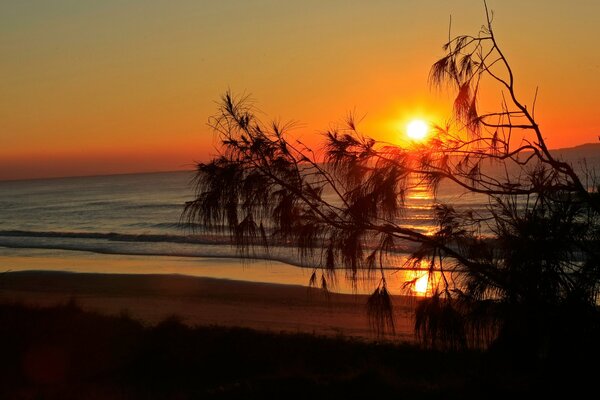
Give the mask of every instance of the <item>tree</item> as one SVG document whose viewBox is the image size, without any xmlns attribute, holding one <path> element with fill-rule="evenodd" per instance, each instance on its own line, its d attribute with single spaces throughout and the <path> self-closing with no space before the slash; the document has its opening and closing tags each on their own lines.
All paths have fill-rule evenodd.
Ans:
<svg viewBox="0 0 600 400">
<path fill-rule="evenodd" d="M 486 346 L 492 343 L 526 343 L 538 353 L 557 337 L 550 335 L 560 322 L 577 323 L 583 332 L 596 333 L 600 264 L 600 202 L 597 191 L 577 174 L 573 166 L 555 157 L 547 146 L 535 116 L 535 96 L 530 108 L 517 97 L 513 72 L 493 33 L 491 15 L 486 8 L 486 23 L 476 36 L 458 35 L 444 45 L 445 56 L 434 64 L 430 72 L 431 85 L 456 90 L 453 123 L 438 128 L 425 147 L 403 148 L 374 140 L 360 133 L 352 115 L 348 117 L 344 127 L 327 131 L 322 151 L 316 151 L 288 135 L 286 125 L 261 123 L 248 99 L 225 93 L 218 112 L 209 122 L 222 141 L 221 154 L 210 162 L 197 164 L 197 197 L 186 205 L 183 215 L 189 221 L 229 232 L 231 239 L 244 256 L 257 246 L 267 249 L 275 243 L 293 244 L 304 261 L 315 266 L 310 282 L 327 289 L 340 271 L 356 282 L 363 272 L 381 276 L 368 304 L 372 320 L 379 329 L 393 329 L 392 305 L 386 277 L 387 260 L 408 244 L 412 249 L 411 264 L 396 266 L 407 269 L 426 261 L 430 273 L 439 277 L 432 295 L 417 307 L 415 329 L 426 345 L 447 347 Z M 435 204 L 436 233 L 426 234 L 402 225 L 399 218 L 406 206 L 405 195 L 415 183 L 428 185 L 434 192 L 441 181 L 449 181 L 467 191 L 487 196 L 490 208 L 485 215 L 456 210 L 449 204 Z M 478 96 L 483 82 L 493 82 L 499 90 L 500 108 L 493 112 L 479 113 Z M 483 227 L 492 233 L 491 238 L 479 235 Z"/>
</svg>

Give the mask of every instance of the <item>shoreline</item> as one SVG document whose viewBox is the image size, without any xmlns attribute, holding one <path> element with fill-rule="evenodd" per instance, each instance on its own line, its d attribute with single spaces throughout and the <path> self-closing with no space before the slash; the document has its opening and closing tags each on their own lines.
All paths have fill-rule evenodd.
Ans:
<svg viewBox="0 0 600 400">
<path fill-rule="evenodd" d="M 0 273 L 0 302 L 21 302 L 28 305 L 49 306 L 75 301 L 82 309 L 109 315 L 125 314 L 148 325 L 154 325 L 174 315 L 180 318 L 183 323 L 190 326 L 209 326 L 240 327 L 272 332 L 304 333 L 328 336 L 344 336 L 370 340 L 380 339 L 369 326 L 366 309 L 367 295 L 332 293 L 324 294 L 321 290 L 298 285 L 251 282 L 227 279 L 170 274 L 125 274 L 30 270 Z M 393 296 L 396 334 L 388 334 L 384 339 L 402 342 L 413 342 L 412 315 L 416 302 L 415 298 L 407 296 Z"/>
<path fill-rule="evenodd" d="M 183 257 L 171 255 L 163 255 L 159 256 L 107 254 L 81 250 L 14 248 L 0 246 L 0 271 L 25 271 L 29 270 L 121 274 L 153 274 L 164 275 L 172 274 L 242 281 L 307 286 L 314 270 L 271 259 L 256 259 L 229 257 Z M 340 269 L 336 285 L 329 287 L 331 292 L 354 294 L 371 294 L 377 285 L 379 276 L 369 276 L 367 272 L 360 276 L 355 287 L 345 276 L 345 271 Z M 397 295 L 412 295 L 407 290 L 402 288 L 404 282 L 415 277 L 411 270 L 396 274 L 392 272 L 388 278 L 391 287 L 395 288 Z"/>
<path fill-rule="evenodd" d="M 38 249 L 72 251 L 83 251 L 102 254 L 145 256 L 158 256 L 227 258 L 257 260 L 272 260 L 302 268 L 313 269 L 310 265 L 302 263 L 295 253 L 296 247 L 290 244 L 282 243 L 271 243 L 268 250 L 264 249 L 259 246 L 253 250 L 253 254 L 240 254 L 228 237 L 217 234 L 198 234 L 180 235 L 147 233 L 141 234 L 123 233 L 34 231 L 12 230 L 0 230 L 0 248 L 19 249 Z M 402 248 L 393 252 L 395 257 L 408 258 L 415 249 L 411 248 Z M 148 250 L 148 246 L 164 245 L 169 243 L 169 248 L 158 251 L 154 248 Z M 80 239 L 75 243 L 65 243 L 64 239 Z M 313 250 L 317 251 L 320 247 L 316 246 Z"/>
</svg>

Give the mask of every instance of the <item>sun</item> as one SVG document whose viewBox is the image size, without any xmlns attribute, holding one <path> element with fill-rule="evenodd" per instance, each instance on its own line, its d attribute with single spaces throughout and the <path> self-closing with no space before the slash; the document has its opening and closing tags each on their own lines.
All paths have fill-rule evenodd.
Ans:
<svg viewBox="0 0 600 400">
<path fill-rule="evenodd" d="M 428 134 L 430 129 L 429 124 L 422 120 L 418 119 L 414 119 L 409 122 L 406 127 L 406 133 L 408 137 L 416 141 L 420 141 L 424 139 Z"/>
</svg>

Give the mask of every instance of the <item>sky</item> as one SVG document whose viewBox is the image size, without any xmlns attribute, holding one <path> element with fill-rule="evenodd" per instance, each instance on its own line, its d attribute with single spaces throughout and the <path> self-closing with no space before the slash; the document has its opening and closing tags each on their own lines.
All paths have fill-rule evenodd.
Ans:
<svg viewBox="0 0 600 400">
<path fill-rule="evenodd" d="M 373 0 L 369 1 L 183 0 L 156 1 L 0 0 L 0 180 L 190 169 L 196 161 L 206 161 L 216 153 L 217 142 L 206 121 L 216 112 L 218 98 L 227 90 L 251 95 L 264 118 L 298 122 L 292 133 L 316 144 L 318 133 L 341 121 L 350 110 L 363 117 L 360 127 L 366 135 L 393 142 L 401 133 L 403 120 L 418 117 L 441 123 L 451 115 L 452 93 L 433 90 L 428 86 L 429 66 L 443 55 L 442 44 L 447 40 L 450 16 L 453 34 L 476 34 L 485 20 L 482 0 Z M 518 94 L 529 104 L 539 87 L 536 116 L 551 149 L 598 141 L 600 133 L 600 2 L 593 0 L 556 1 L 552 0 L 488 0 L 489 8 L 493 10 L 496 38 L 514 69 Z"/>
</svg>

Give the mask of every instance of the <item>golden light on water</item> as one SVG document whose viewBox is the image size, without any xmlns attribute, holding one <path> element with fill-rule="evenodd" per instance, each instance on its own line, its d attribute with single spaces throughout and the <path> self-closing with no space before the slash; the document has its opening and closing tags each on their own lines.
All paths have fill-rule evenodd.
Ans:
<svg viewBox="0 0 600 400">
<path fill-rule="evenodd" d="M 420 119 L 414 119 L 409 122 L 406 127 L 406 132 L 407 136 L 413 140 L 418 141 L 425 139 L 430 129 L 429 125 L 424 121 Z"/>
<path fill-rule="evenodd" d="M 420 261 L 420 265 L 415 269 L 405 271 L 405 278 L 407 282 L 411 282 L 409 288 L 412 294 L 419 297 L 431 295 L 436 282 L 439 277 L 437 271 L 430 271 L 430 264 L 429 260 L 424 259 Z"/>
<path fill-rule="evenodd" d="M 415 281 L 413 291 L 418 295 L 423 296 L 427 293 L 429 281 L 429 274 L 428 272 L 424 272 L 424 274 L 419 278 Z"/>
</svg>

